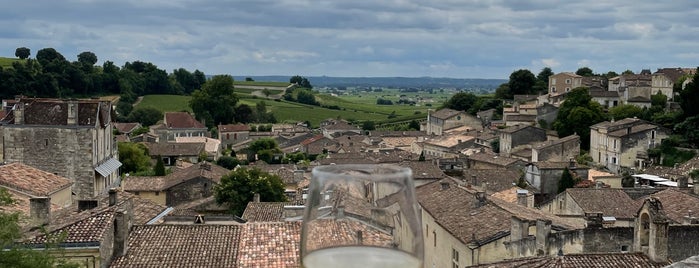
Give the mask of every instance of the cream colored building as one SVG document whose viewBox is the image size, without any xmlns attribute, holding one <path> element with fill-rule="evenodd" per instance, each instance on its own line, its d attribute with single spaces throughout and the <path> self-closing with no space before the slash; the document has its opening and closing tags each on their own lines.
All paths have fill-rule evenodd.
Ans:
<svg viewBox="0 0 699 268">
<path fill-rule="evenodd" d="M 591 126 L 590 141 L 590 155 L 594 161 L 605 166 L 611 171 L 618 174 L 624 168 L 631 168 L 635 167 L 642 168 L 646 166 L 648 161 L 647 150 L 659 146 L 662 140 L 668 137 L 669 131 L 659 126 L 643 120 L 634 118 L 627 118 L 617 121 L 606 121 Z"/>
</svg>

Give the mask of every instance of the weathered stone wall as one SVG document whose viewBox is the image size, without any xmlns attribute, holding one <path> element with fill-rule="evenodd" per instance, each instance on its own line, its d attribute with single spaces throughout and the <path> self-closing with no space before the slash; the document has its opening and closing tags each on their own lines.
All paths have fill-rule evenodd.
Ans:
<svg viewBox="0 0 699 268">
<path fill-rule="evenodd" d="M 584 229 L 583 249 L 584 253 L 601 252 L 622 252 L 622 246 L 625 251 L 632 251 L 634 235 L 634 227 L 611 227 L 609 228 L 588 228 Z"/>
<path fill-rule="evenodd" d="M 200 178 L 191 179 L 187 181 L 174 186 L 167 190 L 167 194 L 166 203 L 167 206 L 175 206 L 179 204 L 186 203 L 192 201 L 209 197 L 213 195 L 213 186 L 214 182 L 210 180 L 205 178 L 199 177 Z"/>
<path fill-rule="evenodd" d="M 670 260 L 677 261 L 685 259 L 692 256 L 699 255 L 699 225 L 693 224 L 695 225 L 670 225 L 668 229 L 668 256 Z"/>
<path fill-rule="evenodd" d="M 68 178 L 74 182 L 72 191 L 76 194 L 77 199 L 91 198 L 95 193 L 95 158 L 95 143 L 97 139 L 94 128 L 63 128 L 22 126 L 18 127 L 10 126 L 4 126 L 3 137 L 5 161 L 9 163 L 14 162 L 20 162 L 30 166 Z"/>
<path fill-rule="evenodd" d="M 573 159 L 579 155 L 580 151 L 580 139 L 571 139 L 571 140 L 549 146 L 545 148 L 536 149 L 536 153 L 532 153 L 537 155 L 537 161 L 543 161 L 564 162 Z"/>
<path fill-rule="evenodd" d="M 537 142 L 547 141 L 546 131 L 543 129 L 531 127 L 527 127 L 511 134 L 512 135 L 511 140 L 511 144 L 510 148 L 514 148 L 521 145 L 525 145 Z"/>
</svg>

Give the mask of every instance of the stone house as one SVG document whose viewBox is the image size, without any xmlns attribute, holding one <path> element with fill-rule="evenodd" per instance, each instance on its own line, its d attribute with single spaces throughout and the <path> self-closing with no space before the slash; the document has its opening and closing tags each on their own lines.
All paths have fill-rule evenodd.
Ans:
<svg viewBox="0 0 699 268">
<path fill-rule="evenodd" d="M 591 126 L 590 141 L 590 155 L 595 163 L 599 163 L 605 166 L 611 171 L 615 173 L 619 173 L 625 168 L 643 168 L 648 164 L 648 160 L 647 150 L 659 145 L 663 139 L 667 138 L 670 133 L 670 131 L 657 125 L 640 119 L 632 118 L 627 118 L 617 121 L 606 121 Z"/>
<path fill-rule="evenodd" d="M 548 94 L 551 96 L 555 96 L 559 95 L 564 94 L 575 88 L 583 86 L 583 77 L 574 73 L 568 72 L 563 72 L 549 76 L 549 84 Z"/>
<path fill-rule="evenodd" d="M 205 137 L 176 137 L 174 143 L 177 144 L 184 144 L 199 143 L 204 144 L 204 152 L 206 155 L 206 160 L 215 162 L 221 155 L 221 141 L 217 139 Z"/>
<path fill-rule="evenodd" d="M 619 76 L 619 81 L 618 90 L 620 93 L 624 102 L 630 104 L 634 104 L 633 102 L 629 103 L 629 100 L 635 100 L 636 103 L 642 100 L 647 100 L 649 103 L 652 92 L 652 76 L 649 70 L 644 70 L 638 74 L 627 74 Z"/>
<path fill-rule="evenodd" d="M 413 171 L 413 176 L 414 184 L 416 187 L 433 181 L 440 180 L 446 177 L 444 173 L 436 164 L 429 161 L 401 161 L 398 165 L 409 168 Z"/>
<path fill-rule="evenodd" d="M 537 228 L 537 242 L 547 239 L 550 234 L 560 232 L 578 230 L 584 228 L 584 222 L 545 214 L 535 209 L 517 205 L 493 198 L 488 198 L 485 193 L 468 189 L 459 185 L 450 179 L 445 179 L 420 186 L 416 190 L 416 194 L 421 210 L 424 239 L 424 267 L 462 267 L 505 260 L 516 257 L 515 250 L 507 243 L 512 240 L 518 240 L 528 236 L 530 221 L 548 228 Z M 554 254 L 560 249 L 566 253 L 575 251 L 575 242 L 571 240 L 548 244 L 541 249 Z"/>
<path fill-rule="evenodd" d="M 526 162 L 520 159 L 507 157 L 485 152 L 478 152 L 480 153 L 475 153 L 468 156 L 467 166 L 471 169 L 508 169 L 521 170 L 526 164 Z"/>
<path fill-rule="evenodd" d="M 425 132 L 429 135 L 441 135 L 449 129 L 466 126 L 474 130 L 482 130 L 483 125 L 480 119 L 463 111 L 457 111 L 449 108 L 445 108 L 434 112 L 428 113 L 425 129 Z"/>
<path fill-rule="evenodd" d="M 111 186 L 118 185 L 120 180 L 118 170 L 121 165 L 117 156 L 118 152 L 113 133 L 111 102 L 92 99 L 86 100 L 67 100 L 22 98 L 16 100 L 14 107 L 0 122 L 0 161 L 8 163 L 18 162 L 73 180 L 72 191 L 78 199 L 86 199 L 107 191 Z"/>
<path fill-rule="evenodd" d="M 554 162 L 563 162 L 568 161 L 571 159 L 575 159 L 580 153 L 580 137 L 574 134 L 560 139 L 546 141 L 532 146 L 532 153 L 531 162 L 547 161 Z"/>
<path fill-rule="evenodd" d="M 43 171 L 21 163 L 9 163 L 11 164 L 0 165 L 0 187 L 6 188 L 15 194 L 21 195 L 28 199 L 34 197 L 46 197 L 50 199 L 51 204 L 60 208 L 69 206 L 73 203 L 71 191 L 72 181 L 66 178 L 47 172 Z"/>
<path fill-rule="evenodd" d="M 137 129 L 142 127 L 143 126 L 139 123 L 122 123 L 114 122 L 114 127 L 118 132 L 122 134 L 129 135 L 134 131 Z"/>
<path fill-rule="evenodd" d="M 537 124 L 537 115 L 535 114 L 505 114 L 503 118 L 504 122 L 505 120 L 505 125 L 509 127 L 512 126 L 533 126 Z M 531 109 L 535 112 L 536 112 L 536 109 Z"/>
<path fill-rule="evenodd" d="M 230 148 L 231 144 L 236 144 L 249 139 L 250 133 L 250 126 L 243 124 L 229 124 L 225 125 L 218 125 L 218 138 L 221 142 L 221 146 L 224 148 Z"/>
<path fill-rule="evenodd" d="M 617 106 L 621 104 L 622 102 L 621 96 L 620 96 L 618 91 L 597 90 L 597 91 L 590 90 L 589 93 L 592 98 L 592 100 L 598 103 L 603 107 L 609 109 Z"/>
<path fill-rule="evenodd" d="M 316 135 L 316 136 L 309 138 L 305 140 L 301 141 L 300 146 L 301 144 L 300 151 L 310 155 L 326 154 L 326 153 L 334 151 L 333 148 L 338 148 L 338 143 L 335 141 L 323 135 Z"/>
<path fill-rule="evenodd" d="M 659 92 L 668 97 L 668 100 L 672 100 L 674 98 L 673 89 L 674 85 L 679 82 L 682 77 L 688 76 L 693 74 L 697 69 L 675 68 L 659 68 L 656 72 L 652 74 L 651 94 L 655 94 Z"/>
<path fill-rule="evenodd" d="M 159 142 L 167 142 L 174 141 L 176 137 L 209 137 L 210 135 L 207 128 L 203 123 L 196 120 L 193 115 L 192 115 L 187 112 L 165 112 L 164 117 L 163 124 L 151 128 L 155 134 L 159 136 Z"/>
<path fill-rule="evenodd" d="M 638 208 L 637 203 L 632 199 L 621 189 L 599 188 L 570 188 L 559 194 L 552 200 L 540 206 L 541 211 L 568 218 L 574 217 L 585 219 L 587 215 L 595 213 L 602 213 L 603 221 L 603 225 L 610 227 L 632 227 L 635 220 L 635 214 Z"/>
<path fill-rule="evenodd" d="M 361 133 L 361 129 L 356 126 L 350 124 L 346 121 L 342 120 L 329 119 L 321 122 L 320 128 L 322 135 L 328 138 L 332 138 L 335 134 L 339 133 L 350 132 L 354 133 L 359 134 Z"/>
<path fill-rule="evenodd" d="M 478 189 L 489 194 L 502 191 L 511 188 L 514 184 L 518 182 L 521 176 L 521 171 L 512 169 L 464 169 L 461 181 L 461 185 L 470 188 Z"/>
<path fill-rule="evenodd" d="M 539 190 L 545 200 L 547 196 L 555 196 L 558 192 L 558 184 L 564 171 L 566 168 L 571 172 L 573 172 L 574 177 L 578 177 L 584 179 L 588 178 L 588 167 L 576 165 L 575 161 L 559 162 L 541 162 L 531 163 L 527 164 L 525 168 L 525 178 L 528 184 Z"/>
<path fill-rule="evenodd" d="M 528 125 L 520 125 L 518 126 L 512 126 L 499 131 L 499 153 L 504 156 L 509 156 L 514 151 L 523 146 L 526 147 L 536 142 L 542 142 L 547 140 L 546 130 L 544 129 Z"/>
<path fill-rule="evenodd" d="M 425 157 L 444 158 L 456 158 L 460 156 L 460 151 L 466 148 L 473 147 L 475 144 L 475 138 L 469 133 L 464 133 L 462 134 L 454 134 L 438 136 L 426 139 L 422 143 L 422 151 L 418 152 L 414 151 L 412 152 L 418 154 L 424 152 Z"/>
<path fill-rule="evenodd" d="M 231 171 L 225 168 L 206 162 L 201 162 L 181 170 L 177 170 L 172 173 L 165 176 L 139 177 L 135 176 L 124 177 L 122 188 L 125 191 L 143 198 L 149 199 L 158 204 L 169 206 L 173 206 L 213 196 L 213 187 L 220 182 L 221 178 Z"/>
<path fill-rule="evenodd" d="M 148 149 L 148 153 L 153 161 L 157 161 L 157 157 L 161 157 L 165 166 L 174 166 L 178 160 L 193 163 L 198 163 L 200 157 L 205 151 L 205 144 L 197 142 L 193 143 L 180 143 L 172 142 L 170 143 L 144 143 Z"/>
<path fill-rule="evenodd" d="M 51 242 L 51 238 L 57 236 L 62 237 L 62 241 L 55 245 L 63 251 L 61 258 L 89 267 L 108 267 L 111 260 L 125 253 L 131 228 L 136 225 L 143 225 L 156 218 L 165 211 L 165 207 L 153 203 L 116 190 L 111 189 L 108 194 L 102 195 L 95 200 L 82 200 L 70 207 L 52 211 L 42 204 L 50 202 L 47 198 L 32 198 L 32 205 L 34 222 L 42 222 L 44 231 L 30 231 L 26 233 L 27 239 L 23 243 L 38 249 L 45 248 L 47 242 Z"/>
</svg>

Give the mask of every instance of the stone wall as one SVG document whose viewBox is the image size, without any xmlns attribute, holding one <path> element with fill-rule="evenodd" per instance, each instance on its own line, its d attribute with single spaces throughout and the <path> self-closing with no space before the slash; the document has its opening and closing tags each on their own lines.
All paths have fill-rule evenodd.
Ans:
<svg viewBox="0 0 699 268">
<path fill-rule="evenodd" d="M 542 148 L 535 149 L 532 155 L 536 155 L 535 162 L 542 161 L 565 162 L 578 156 L 580 152 L 580 138 L 576 139 L 572 139 L 562 142 L 558 143 Z"/>
<path fill-rule="evenodd" d="M 184 182 L 179 184 L 172 187 L 167 190 L 166 205 L 169 206 L 175 206 L 179 204 L 185 203 L 196 200 L 202 199 L 213 195 L 213 186 L 214 182 L 206 178 L 198 177 L 199 178 L 190 179 Z"/>
<path fill-rule="evenodd" d="M 584 229 L 583 249 L 584 253 L 601 252 L 631 252 L 633 248 L 634 231 L 634 227 L 612 227 L 608 228 L 588 228 Z"/>
<path fill-rule="evenodd" d="M 14 162 L 20 162 L 33 167 L 71 179 L 74 183 L 71 190 L 77 195 L 76 199 L 86 199 L 95 195 L 95 167 L 94 163 L 96 135 L 94 128 L 75 127 L 71 128 L 39 127 L 7 125 L 3 127 L 4 160 L 9 163 Z"/>
<path fill-rule="evenodd" d="M 670 225 L 668 229 L 668 258 L 673 261 L 679 261 L 699 254 L 699 225 L 693 224 L 695 225 Z"/>
</svg>

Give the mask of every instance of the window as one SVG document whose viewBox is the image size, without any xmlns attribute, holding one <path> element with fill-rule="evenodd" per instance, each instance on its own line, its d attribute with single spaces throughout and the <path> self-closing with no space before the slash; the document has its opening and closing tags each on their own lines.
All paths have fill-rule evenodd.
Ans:
<svg viewBox="0 0 699 268">
<path fill-rule="evenodd" d="M 615 138 L 613 141 L 613 148 L 616 149 L 617 147 L 617 141 Z"/>
<path fill-rule="evenodd" d="M 657 131 L 653 130 L 651 132 L 651 139 L 653 139 L 653 141 L 656 137 L 656 132 Z"/>
<path fill-rule="evenodd" d="M 618 164 L 617 161 L 617 157 L 613 156 L 611 159 L 612 163 L 614 164 Z"/>
<path fill-rule="evenodd" d="M 628 252 L 629 250 L 629 246 L 627 245 L 622 245 L 621 248 L 621 252 Z"/>
<path fill-rule="evenodd" d="M 226 133 L 226 139 L 229 140 L 230 138 L 230 133 Z"/>
<path fill-rule="evenodd" d="M 435 231 L 431 232 L 433 233 L 433 246 L 436 247 L 437 243 L 436 231 L 435 233 Z"/>
<path fill-rule="evenodd" d="M 556 92 L 556 87 L 554 86 L 552 86 L 551 89 L 552 92 Z"/>
<path fill-rule="evenodd" d="M 556 78 L 551 78 L 551 82 L 550 83 L 551 85 L 555 85 L 556 83 Z"/>
<path fill-rule="evenodd" d="M 428 236 L 429 234 L 429 226 L 430 225 L 426 224 L 425 231 L 425 235 Z"/>
<path fill-rule="evenodd" d="M 566 79 L 565 82 L 565 84 L 571 84 L 571 79 Z"/>
<path fill-rule="evenodd" d="M 159 193 L 161 192 L 157 191 L 155 193 L 156 196 L 159 196 Z"/>
<path fill-rule="evenodd" d="M 458 268 L 459 266 L 459 252 L 455 249 L 452 248 L 452 267 L 454 268 Z"/>
<path fill-rule="evenodd" d="M 566 87 L 565 90 L 567 92 L 571 91 L 570 90 L 570 87 Z"/>
</svg>

